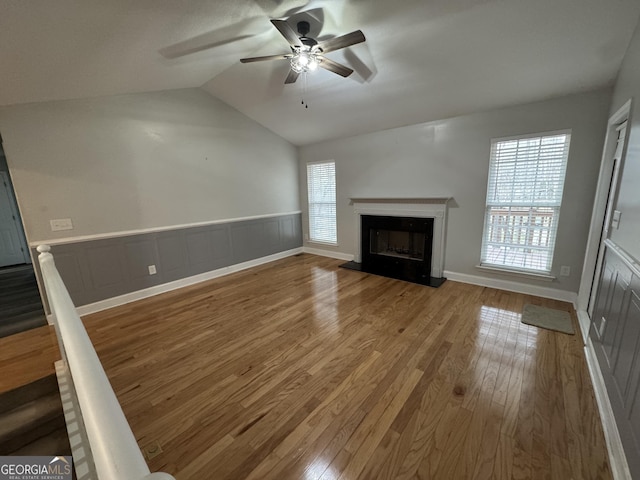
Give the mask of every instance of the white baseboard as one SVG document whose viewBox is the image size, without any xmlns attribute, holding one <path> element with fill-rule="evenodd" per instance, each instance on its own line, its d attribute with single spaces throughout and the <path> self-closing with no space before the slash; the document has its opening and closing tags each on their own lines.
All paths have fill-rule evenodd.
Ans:
<svg viewBox="0 0 640 480">
<path fill-rule="evenodd" d="M 454 272 L 444 270 L 444 277 L 450 280 L 509 291 L 531 295 L 568 302 L 575 305 L 577 298 L 577 293 L 532 285 L 525 284 L 508 280 L 490 278 L 479 276 Z"/>
<path fill-rule="evenodd" d="M 589 332 L 591 320 L 586 311 L 581 309 L 575 308 L 577 313 L 578 321 L 580 328 L 582 334 L 583 342 L 586 345 L 589 336 Z"/>
<path fill-rule="evenodd" d="M 593 344 L 590 338 L 588 337 L 584 350 L 587 363 L 603 427 L 605 439 L 609 456 L 609 460 L 614 480 L 633 480 L 628 465 L 609 398 L 607 392 L 603 375 L 598 364 Z"/>
<path fill-rule="evenodd" d="M 78 316 L 82 316 L 129 303 L 160 294 L 216 278 L 267 263 L 301 253 L 303 251 L 302 246 L 294 249 L 289 250 L 241 263 L 218 269 L 182 279 L 107 299 L 83 306 L 77 307 Z"/>
<path fill-rule="evenodd" d="M 337 252 L 329 250 L 320 249 L 303 246 L 303 252 L 306 253 L 338 259 L 348 261 L 354 261 L 354 255 Z"/>
</svg>

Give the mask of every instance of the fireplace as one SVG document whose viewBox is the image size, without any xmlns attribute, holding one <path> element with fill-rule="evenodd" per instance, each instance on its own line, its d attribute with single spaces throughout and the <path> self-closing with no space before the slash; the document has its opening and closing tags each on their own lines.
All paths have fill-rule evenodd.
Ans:
<svg viewBox="0 0 640 480">
<path fill-rule="evenodd" d="M 361 215 L 361 233 L 362 271 L 368 272 L 420 283 L 430 282 L 433 227 L 433 218 L 426 218 Z"/>
<path fill-rule="evenodd" d="M 356 241 L 354 261 L 347 263 L 345 267 L 428 285 L 437 286 L 443 283 L 445 234 L 448 197 L 410 198 L 370 198 L 352 197 L 356 223 Z"/>
</svg>

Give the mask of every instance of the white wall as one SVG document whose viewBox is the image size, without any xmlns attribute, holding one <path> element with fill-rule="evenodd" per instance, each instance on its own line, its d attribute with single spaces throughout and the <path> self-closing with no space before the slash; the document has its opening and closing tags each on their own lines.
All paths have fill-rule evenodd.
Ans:
<svg viewBox="0 0 640 480">
<path fill-rule="evenodd" d="M 433 122 L 408 126 L 304 147 L 300 148 L 300 180 L 304 230 L 308 234 L 308 216 L 306 210 L 306 162 L 335 159 L 337 182 L 338 247 L 330 250 L 352 255 L 355 250 L 355 217 L 348 197 L 430 197 L 449 196 L 455 198 L 449 213 L 446 246 L 445 270 L 455 273 L 510 280 L 573 292 L 578 289 L 607 120 L 611 91 L 607 89 L 593 92 Z M 549 282 L 497 275 L 475 268 L 479 264 L 491 138 L 522 134 L 560 130 L 573 129 L 562 210 L 552 273 L 558 276 L 561 265 L 571 266 L 571 275 Z M 306 246 L 328 249 L 306 242 Z"/>
<path fill-rule="evenodd" d="M 86 235 L 100 234 L 293 211 L 299 210 L 297 150 L 292 145 L 229 106 L 199 89 L 185 89 L 170 91 L 0 107 L 0 129 L 9 166 L 30 242 Z M 49 219 L 71 218 L 75 227 L 73 231 L 50 232 Z"/>
<path fill-rule="evenodd" d="M 640 23 L 637 27 L 625 57 L 614 91 L 611 113 L 615 112 L 628 100 L 632 97 L 633 101 L 630 117 L 630 125 L 627 131 L 629 138 L 625 162 L 622 168 L 617 202 L 615 208 L 622 212 L 618 230 L 612 230 L 611 239 L 637 260 L 640 261 L 640 121 L 640 113 L 638 102 L 640 102 Z"/>
</svg>

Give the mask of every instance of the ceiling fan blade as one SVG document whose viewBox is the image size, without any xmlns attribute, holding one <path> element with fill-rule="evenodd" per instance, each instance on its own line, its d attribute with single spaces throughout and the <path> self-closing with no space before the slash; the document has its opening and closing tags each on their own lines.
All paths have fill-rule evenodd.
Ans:
<svg viewBox="0 0 640 480">
<path fill-rule="evenodd" d="M 282 54 L 278 55 L 273 55 L 256 57 L 252 57 L 240 59 L 241 64 L 242 63 L 248 63 L 264 61 L 272 60 L 287 59 L 291 58 L 294 54 Z"/>
<path fill-rule="evenodd" d="M 358 30 L 353 32 L 327 40 L 318 44 L 319 49 L 324 53 L 333 51 L 354 45 L 360 43 L 364 42 L 366 39 L 362 31 Z"/>
<path fill-rule="evenodd" d="M 275 19 L 270 19 L 271 22 L 292 46 L 297 46 L 301 47 L 302 43 L 296 33 L 289 25 L 285 20 Z"/>
<path fill-rule="evenodd" d="M 328 58 L 324 57 L 323 56 L 319 66 L 327 70 L 342 76 L 347 77 L 353 73 L 352 69 L 347 67 Z"/>
<path fill-rule="evenodd" d="M 285 80 L 285 84 L 290 84 L 295 83 L 299 75 L 299 73 L 294 71 L 295 70 L 290 70 L 288 75 L 286 79 Z"/>
<path fill-rule="evenodd" d="M 159 53 L 168 59 L 173 59 L 177 58 L 224 45 L 252 37 L 251 35 L 242 35 L 234 38 L 230 38 L 216 42 L 206 43 L 200 45 L 194 44 L 197 42 L 192 42 L 194 46 L 189 46 L 189 42 L 183 42 L 177 45 L 164 48 L 159 51 Z"/>
<path fill-rule="evenodd" d="M 224 27 L 213 30 L 162 48 L 158 52 L 167 59 L 173 59 L 236 42 L 240 42 L 247 39 L 261 36 L 268 32 L 271 32 L 271 28 L 265 23 L 263 16 L 255 16 Z"/>
</svg>

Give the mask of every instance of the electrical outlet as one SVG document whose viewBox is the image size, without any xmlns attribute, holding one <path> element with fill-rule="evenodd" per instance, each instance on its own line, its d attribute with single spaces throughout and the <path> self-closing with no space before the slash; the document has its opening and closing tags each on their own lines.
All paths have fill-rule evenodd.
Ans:
<svg viewBox="0 0 640 480">
<path fill-rule="evenodd" d="M 157 272 L 156 266 L 154 265 L 149 265 L 148 267 L 149 275 L 155 275 Z"/>
<path fill-rule="evenodd" d="M 72 222 L 70 218 L 65 218 L 67 219 L 56 219 L 50 220 L 50 223 L 51 231 L 55 231 L 72 230 L 73 226 Z"/>
<path fill-rule="evenodd" d="M 560 276 L 570 276 L 570 266 L 561 266 L 560 272 Z"/>
</svg>

